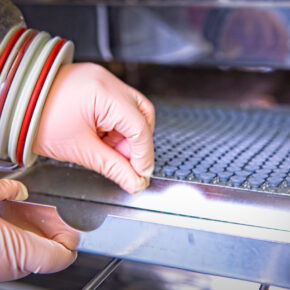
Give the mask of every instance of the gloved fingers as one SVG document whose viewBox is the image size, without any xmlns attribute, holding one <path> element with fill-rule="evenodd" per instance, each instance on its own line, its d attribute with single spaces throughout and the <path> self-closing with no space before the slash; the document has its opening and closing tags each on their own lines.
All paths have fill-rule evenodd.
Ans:
<svg viewBox="0 0 290 290">
<path fill-rule="evenodd" d="M 76 64 L 61 68 L 51 89 L 42 114 L 39 129 L 33 145 L 33 152 L 60 160 L 78 163 L 102 173 L 116 182 L 129 192 L 136 192 L 145 188 L 147 183 L 146 178 L 142 179 L 140 176 L 149 177 L 153 171 L 154 161 L 154 154 L 152 132 L 147 120 L 138 107 L 137 102 L 133 97 L 129 87 L 103 68 L 92 64 Z M 103 132 L 110 132 L 115 130 L 126 139 L 130 154 L 130 162 L 116 150 L 119 150 L 123 154 L 124 145 L 119 147 L 119 143 L 114 147 L 119 149 L 114 150 L 104 143 L 100 138 L 104 139 Z M 94 135 L 94 138 L 106 148 L 106 153 L 100 145 L 97 149 L 95 142 L 93 146 L 86 144 L 91 142 L 86 139 L 89 134 Z M 116 160 L 109 163 L 109 169 L 104 165 L 104 160 Z M 84 148 L 89 148 L 91 152 L 82 153 Z M 128 177 L 124 176 L 123 171 L 127 172 Z M 121 144 L 126 144 L 126 142 L 120 141 Z M 117 165 L 118 160 L 122 163 Z M 97 165 L 99 161 L 103 164 Z"/>
<path fill-rule="evenodd" d="M 11 224 L 0 218 L 0 258 L 1 262 L 0 267 L 0 281 L 14 280 L 25 276 L 31 273 L 53 273 L 64 269 L 75 261 L 77 254 L 67 249 L 56 241 L 41 237 L 33 233 L 21 229 Z"/>
<path fill-rule="evenodd" d="M 116 130 L 126 138 L 129 144 L 131 154 L 130 157 L 130 162 L 137 173 L 141 176 L 150 177 L 153 171 L 154 165 L 154 150 L 152 132 L 144 116 L 140 112 L 137 107 L 127 104 L 126 109 L 118 111 L 118 115 L 116 118 L 115 130 Z"/>
<path fill-rule="evenodd" d="M 113 148 L 117 151 L 119 152 L 128 159 L 130 159 L 131 154 L 129 145 L 126 139 L 121 134 L 114 130 L 106 134 L 102 139 L 104 143 Z"/>
<path fill-rule="evenodd" d="M 128 140 L 123 138 L 114 148 L 115 150 L 119 152 L 129 160 L 130 160 L 131 156 L 131 152 L 130 145 L 129 146 Z"/>
<path fill-rule="evenodd" d="M 79 240 L 79 232 L 67 225 L 61 218 L 58 214 L 55 208 L 48 206 L 37 206 L 24 202 L 5 201 L 7 202 L 2 202 L 1 211 L 1 216 L 8 222 L 24 230 L 32 232 L 38 235 L 46 238 L 51 239 L 63 245 L 68 249 L 73 250 L 77 247 Z"/>
<path fill-rule="evenodd" d="M 141 93 L 137 90 L 131 87 L 130 90 L 133 97 L 136 101 L 137 105 L 139 109 L 146 119 L 148 123 L 152 133 L 154 132 L 155 124 L 155 110 L 153 104 Z"/>
<path fill-rule="evenodd" d="M 92 132 L 90 135 L 85 138 L 86 142 L 82 145 L 80 150 L 82 155 L 82 159 L 86 164 L 81 164 L 100 173 L 106 177 L 109 178 L 122 187 L 126 191 L 131 193 L 135 193 L 139 192 L 143 190 L 147 187 L 149 182 L 148 178 L 140 177 L 135 171 L 128 160 L 118 152 L 106 144 L 100 139 Z"/>
<path fill-rule="evenodd" d="M 28 192 L 26 187 L 20 182 L 15 180 L 5 179 L 0 179 L 0 200 L 6 200 L 4 199 L 11 200 L 17 200 L 19 201 L 24 200 L 28 198 Z"/>
<path fill-rule="evenodd" d="M 105 143 L 109 146 L 113 148 L 124 139 L 124 136 L 123 136 L 118 132 L 116 130 L 112 130 L 112 131 L 106 133 L 105 136 L 101 137 L 103 135 L 98 133 L 98 135 L 103 141 Z"/>
</svg>

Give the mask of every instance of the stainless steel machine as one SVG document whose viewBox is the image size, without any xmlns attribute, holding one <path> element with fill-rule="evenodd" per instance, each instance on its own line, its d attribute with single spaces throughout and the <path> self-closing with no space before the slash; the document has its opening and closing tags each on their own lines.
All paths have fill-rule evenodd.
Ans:
<svg viewBox="0 0 290 290">
<path fill-rule="evenodd" d="M 155 136 L 155 168 L 150 187 L 139 195 L 129 195 L 114 184 L 95 173 L 71 164 L 61 163 L 53 160 L 41 159 L 30 169 L 15 169 L 8 175 L 24 182 L 29 188 L 31 202 L 51 205 L 50 210 L 57 211 L 64 221 L 82 231 L 79 250 L 115 258 L 111 264 L 84 289 L 95 289 L 119 263 L 121 259 L 165 266 L 261 283 L 260 289 L 267 289 L 272 285 L 290 289 L 290 107 L 285 104 L 272 104 L 266 108 L 238 104 L 233 98 L 231 102 L 202 101 L 191 98 L 168 98 L 160 96 L 151 98 L 156 107 L 157 118 Z M 30 25 L 72 38 L 76 43 L 78 60 L 121 61 L 127 63 L 153 63 L 160 65 L 172 66 L 233 68 L 268 73 L 276 69 L 288 71 L 289 67 L 290 1 L 198 1 L 194 0 L 180 1 L 117 1 L 24 1 L 16 0 Z"/>
</svg>

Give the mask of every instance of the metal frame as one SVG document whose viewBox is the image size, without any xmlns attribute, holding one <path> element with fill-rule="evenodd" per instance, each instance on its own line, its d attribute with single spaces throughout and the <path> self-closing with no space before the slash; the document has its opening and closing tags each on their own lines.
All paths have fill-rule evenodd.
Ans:
<svg viewBox="0 0 290 290">
<path fill-rule="evenodd" d="M 286 195 L 276 195 L 212 186 L 164 180 L 152 180 L 151 186 L 140 195 L 130 195 L 122 191 L 118 186 L 98 175 L 85 169 L 65 167 L 57 165 L 39 164 L 32 168 L 10 176 L 25 182 L 31 192 L 29 201 L 46 204 L 55 205 L 60 216 L 70 225 L 82 230 L 79 250 L 124 259 L 190 270 L 198 272 L 251 281 L 267 285 L 275 285 L 281 287 L 290 287 L 290 197 Z"/>
</svg>

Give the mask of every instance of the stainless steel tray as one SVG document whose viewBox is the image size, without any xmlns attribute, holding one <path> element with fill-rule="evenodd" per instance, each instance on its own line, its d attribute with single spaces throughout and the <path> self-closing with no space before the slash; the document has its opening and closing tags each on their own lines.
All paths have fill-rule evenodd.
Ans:
<svg viewBox="0 0 290 290">
<path fill-rule="evenodd" d="M 160 179 L 154 179 L 148 189 L 137 195 L 130 195 L 108 180 L 93 172 L 84 169 L 42 163 L 9 176 L 23 181 L 28 187 L 30 192 L 29 201 L 46 204 L 55 205 L 62 218 L 69 224 L 81 230 L 88 231 L 81 234 L 80 250 L 129 260 L 162 265 L 217 275 L 284 287 L 290 287 L 290 197 L 223 187 Z"/>
</svg>

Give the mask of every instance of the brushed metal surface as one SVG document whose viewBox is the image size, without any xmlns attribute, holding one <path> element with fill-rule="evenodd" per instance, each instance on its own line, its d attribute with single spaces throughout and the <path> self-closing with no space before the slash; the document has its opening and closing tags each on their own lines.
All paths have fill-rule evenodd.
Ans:
<svg viewBox="0 0 290 290">
<path fill-rule="evenodd" d="M 28 186 L 30 193 L 29 201 L 52 206 L 46 208 L 54 209 L 67 224 L 81 231 L 78 250 L 129 260 L 178 268 L 215 275 L 234 278 L 283 287 L 290 287 L 290 200 L 289 196 L 247 191 L 167 180 L 152 180 L 150 188 L 137 195 L 130 195 L 111 182 L 97 174 L 85 169 L 65 167 L 43 163 L 10 176 L 21 180 Z M 2 201 L 2 213 L 5 205 Z"/>
<path fill-rule="evenodd" d="M 126 0 L 98 1 L 94 0 L 84 1 L 42 1 L 38 0 L 22 1 L 16 1 L 30 26 L 57 34 L 69 39 L 73 39 L 76 45 L 76 58 L 83 60 L 104 60 L 113 59 L 128 62 L 168 64 L 197 65 L 231 67 L 251 67 L 265 72 L 275 68 L 289 68 L 289 23 L 290 5 L 288 0 L 273 1 L 231 0 L 227 1 L 213 0 L 169 0 L 165 1 L 155 0 Z M 101 17 L 97 6 L 104 8 L 108 17 Z M 102 28 L 102 34 L 97 32 Z"/>
<path fill-rule="evenodd" d="M 27 185 L 30 191 L 81 200 L 93 201 L 105 204 L 165 213 L 240 224 L 268 228 L 290 231 L 290 195 L 267 194 L 259 192 L 234 189 L 225 187 L 196 184 L 185 182 L 160 179 L 155 179 L 151 180 L 151 185 L 143 192 L 137 195 L 131 195 L 125 192 L 112 182 L 93 172 L 85 169 L 74 168 L 44 164 L 40 164 L 22 173 L 18 178 Z"/>
<path fill-rule="evenodd" d="M 78 217 L 92 221 L 90 231 L 80 232 L 80 241 L 78 250 L 140 262 L 167 266 L 205 273 L 284 287 L 290 287 L 290 233 L 283 231 L 234 224 L 174 215 L 102 204 L 99 203 L 32 193 L 28 200 L 42 203 L 55 204 L 62 217 L 70 224 L 74 220 L 78 223 Z M 8 207 L 8 221 L 9 214 L 17 212 L 17 206 L 23 206 L 23 202 L 15 202 L 7 201 L 1 203 L 0 215 L 6 219 L 5 208 Z M 42 210 L 49 211 L 51 215 L 57 215 L 56 206 L 35 205 L 27 203 L 28 210 L 33 206 L 42 206 Z"/>
</svg>

